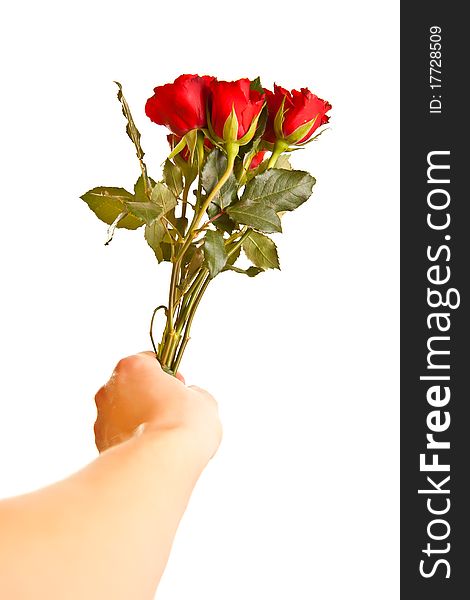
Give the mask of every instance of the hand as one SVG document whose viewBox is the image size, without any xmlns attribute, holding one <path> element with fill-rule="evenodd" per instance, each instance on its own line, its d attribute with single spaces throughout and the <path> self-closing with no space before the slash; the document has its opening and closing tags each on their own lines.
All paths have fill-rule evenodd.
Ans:
<svg viewBox="0 0 470 600">
<path fill-rule="evenodd" d="M 143 352 L 121 359 L 117 364 L 108 382 L 96 393 L 95 400 L 98 412 L 94 428 L 97 448 L 101 452 L 134 436 L 143 434 L 169 430 L 176 430 L 187 433 L 207 455 L 207 459 L 211 458 L 216 451 L 220 443 L 222 432 L 216 401 L 208 392 L 195 386 L 186 386 L 181 375 L 176 378 L 164 372 L 160 366 L 153 352 Z"/>
</svg>

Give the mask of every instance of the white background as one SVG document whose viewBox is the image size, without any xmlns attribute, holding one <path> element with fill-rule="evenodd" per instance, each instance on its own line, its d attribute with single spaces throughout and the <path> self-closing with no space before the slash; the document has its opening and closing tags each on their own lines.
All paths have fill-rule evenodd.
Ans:
<svg viewBox="0 0 470 600">
<path fill-rule="evenodd" d="M 92 427 L 95 416 L 93 396 L 120 357 L 149 348 L 148 326 L 152 308 L 165 299 L 168 283 L 167 268 L 158 267 L 140 232 L 119 231 L 110 247 L 105 247 L 106 228 L 78 197 L 96 185 L 132 187 L 139 169 L 115 94 L 114 78 L 121 81 L 140 130 L 150 172 L 156 179 L 166 151 L 165 132 L 144 116 L 144 104 L 154 86 L 173 80 L 179 73 L 211 73 L 222 79 L 260 76 L 267 87 L 275 81 L 288 88 L 306 86 L 333 104 L 331 129 L 292 160 L 318 178 L 311 201 L 285 218 L 279 244 L 282 269 L 253 279 L 226 273 L 215 280 L 204 301 L 181 369 L 188 381 L 207 388 L 219 399 L 225 430 L 223 445 L 199 482 L 177 536 L 171 558 L 157 595 L 160 600 L 285 600 L 398 599 L 398 2 L 261 3 L 104 1 L 63 2 L 19 2 L 2 9 L 1 22 L 1 263 L 0 496 L 17 495 L 63 477 L 95 457 Z"/>
</svg>

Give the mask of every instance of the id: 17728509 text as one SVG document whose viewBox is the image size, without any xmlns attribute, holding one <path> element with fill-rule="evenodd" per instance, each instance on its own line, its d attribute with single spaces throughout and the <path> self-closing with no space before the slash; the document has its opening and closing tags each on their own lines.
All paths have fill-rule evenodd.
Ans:
<svg viewBox="0 0 470 600">
<path fill-rule="evenodd" d="M 442 31 L 441 27 L 435 25 L 430 27 L 429 34 L 429 86 L 432 92 L 429 104 L 429 110 L 430 114 L 441 114 L 442 110 L 442 34 L 441 36 Z"/>
</svg>

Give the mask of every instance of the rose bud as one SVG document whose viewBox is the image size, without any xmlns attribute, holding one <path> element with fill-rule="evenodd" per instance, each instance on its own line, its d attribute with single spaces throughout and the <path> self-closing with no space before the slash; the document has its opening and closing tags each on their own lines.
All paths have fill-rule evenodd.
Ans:
<svg viewBox="0 0 470 600">
<path fill-rule="evenodd" d="M 246 144 L 253 138 L 256 130 L 258 119 L 265 103 L 265 95 L 256 90 L 250 89 L 250 81 L 247 77 L 239 80 L 231 82 L 213 80 L 210 84 L 209 111 L 208 125 L 215 142 L 226 145 L 227 152 L 230 146 L 230 152 L 238 151 L 238 146 Z"/>
<path fill-rule="evenodd" d="M 181 137 L 185 136 L 190 131 L 207 127 L 206 106 L 209 90 L 209 84 L 215 78 L 208 76 L 189 75 L 185 74 L 178 77 L 174 82 L 154 88 L 154 95 L 147 100 L 145 108 L 146 115 L 155 123 L 166 126 L 175 134 Z"/>
<path fill-rule="evenodd" d="M 330 103 L 319 98 L 306 88 L 301 88 L 300 92 L 296 90 L 289 91 L 275 84 L 273 92 L 265 90 L 268 109 L 268 119 L 263 138 L 272 144 L 281 139 L 285 144 L 286 148 L 291 145 L 298 145 L 306 142 L 321 125 L 328 123 L 329 118 L 326 114 L 332 107 Z"/>
<path fill-rule="evenodd" d="M 265 150 L 261 150 L 255 154 L 250 163 L 249 169 L 252 170 L 256 169 L 261 163 L 263 160 L 266 153 L 266 151 Z"/>
</svg>

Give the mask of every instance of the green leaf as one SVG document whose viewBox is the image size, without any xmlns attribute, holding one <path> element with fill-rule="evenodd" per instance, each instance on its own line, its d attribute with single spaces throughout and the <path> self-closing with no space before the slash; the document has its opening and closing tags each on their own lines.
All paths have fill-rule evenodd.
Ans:
<svg viewBox="0 0 470 600">
<path fill-rule="evenodd" d="M 158 205 L 150 201 L 144 202 L 138 202 L 132 201 L 126 203 L 127 211 L 147 224 L 148 224 L 162 216 L 161 209 Z"/>
<path fill-rule="evenodd" d="M 281 230 L 281 223 L 277 213 L 288 210 L 293 210 L 302 204 L 310 197 L 315 180 L 310 174 L 303 171 L 290 171 L 283 169 L 272 169 L 258 175 L 248 182 L 243 193 L 241 200 L 228 208 L 227 212 L 235 222 L 244 224 L 267 233 L 273 233 Z"/>
<path fill-rule="evenodd" d="M 232 172 L 226 182 L 225 182 L 220 191 L 213 200 L 214 204 L 215 203 L 223 210 L 232 204 L 237 198 L 238 186 L 238 182 L 234 174 Z"/>
<path fill-rule="evenodd" d="M 143 177 L 144 176 L 140 175 L 134 186 L 134 192 L 135 200 L 144 202 L 149 200 L 149 197 L 145 193 L 145 187 Z M 156 182 L 152 179 L 150 177 L 148 181 L 150 189 L 150 193 Z"/>
<path fill-rule="evenodd" d="M 196 150 L 198 136 L 197 134 L 197 130 L 191 130 L 183 137 L 186 141 L 187 146 L 188 150 L 190 153 L 190 163 L 193 163 L 194 158 L 194 154 Z"/>
<path fill-rule="evenodd" d="M 218 231 L 208 230 L 205 236 L 203 249 L 204 251 L 204 256 L 208 266 L 211 278 L 213 278 L 222 270 L 226 263 L 227 259 L 227 254 L 225 248 L 223 235 Z"/>
<path fill-rule="evenodd" d="M 177 204 L 177 200 L 173 192 L 164 184 L 158 181 L 155 185 L 152 191 L 151 200 L 155 205 L 159 207 L 160 212 L 158 217 L 165 215 L 169 211 L 173 209 Z"/>
<path fill-rule="evenodd" d="M 270 238 L 252 230 L 243 242 L 243 249 L 248 259 L 256 266 L 264 270 L 269 269 L 280 269 L 277 249 L 275 243 Z"/>
<path fill-rule="evenodd" d="M 176 197 L 180 195 L 183 189 L 183 178 L 181 169 L 171 161 L 167 159 L 164 166 L 163 172 L 164 180 L 166 184 Z"/>
<path fill-rule="evenodd" d="M 136 127 L 128 104 L 122 92 L 122 86 L 119 82 L 115 81 L 115 82 L 118 87 L 118 92 L 117 96 L 122 106 L 122 110 L 123 114 L 127 120 L 126 131 L 129 137 L 132 141 L 135 147 L 137 156 L 140 161 L 144 158 L 144 153 L 140 144 L 140 140 L 141 136 L 140 133 Z"/>
<path fill-rule="evenodd" d="M 248 225 L 253 228 L 268 233 L 281 232 L 282 230 L 280 219 L 273 208 L 261 202 L 251 200 L 249 198 L 236 203 L 227 209 L 227 213 L 236 223 Z"/>
<path fill-rule="evenodd" d="M 161 262 L 165 260 L 170 260 L 167 258 L 165 258 L 164 246 L 163 242 L 168 239 L 167 233 L 165 227 L 160 220 L 155 220 L 150 224 L 145 226 L 145 238 L 150 247 L 152 248 L 158 261 Z"/>
<path fill-rule="evenodd" d="M 172 243 L 168 243 L 164 241 L 161 245 L 162 252 L 163 258 L 164 261 L 171 262 L 172 258 Z"/>
<path fill-rule="evenodd" d="M 234 266 L 232 265 L 228 265 L 222 270 L 225 271 L 232 271 L 237 273 L 244 274 L 250 277 L 254 277 L 260 273 L 264 270 L 257 267 L 252 266 L 245 270 Z"/>
<path fill-rule="evenodd" d="M 123 212 L 127 212 L 126 203 L 133 200 L 134 196 L 129 192 L 123 188 L 109 187 L 98 187 L 90 190 L 80 197 L 88 204 L 88 205 L 98 218 L 109 225 L 112 225 Z M 116 226 L 117 228 L 136 229 L 143 225 L 143 221 L 130 214 L 119 220 Z"/>
<path fill-rule="evenodd" d="M 253 149 L 258 147 L 260 140 L 265 131 L 267 122 L 268 114 L 267 105 L 262 110 L 259 117 L 254 135 L 251 141 L 247 144 L 239 148 L 239 156 L 242 158 L 249 152 Z"/>
<path fill-rule="evenodd" d="M 174 219 L 174 226 L 177 231 L 183 236 L 185 235 L 186 229 L 188 225 L 188 219 L 185 217 L 178 217 Z"/>
<path fill-rule="evenodd" d="M 145 193 L 145 188 L 144 181 L 142 175 L 138 177 L 138 179 L 134 185 L 134 196 L 136 201 L 144 202 L 149 200 Z"/>
<path fill-rule="evenodd" d="M 188 219 L 185 217 L 176 217 L 175 207 L 166 213 L 165 217 L 182 236 L 184 236 L 188 223 Z"/>
<path fill-rule="evenodd" d="M 283 154 L 281 155 L 280 155 L 276 162 L 276 169 L 292 170 L 292 166 L 291 164 L 288 156 L 284 154 Z"/>
<path fill-rule="evenodd" d="M 301 205 L 310 197 L 315 180 L 309 173 L 302 171 L 290 171 L 283 169 L 271 169 L 253 178 L 247 185 L 242 197 L 242 201 L 250 201 L 256 204 L 262 203 L 271 207 L 277 212 L 284 211 L 291 211 Z"/>
<path fill-rule="evenodd" d="M 284 138 L 283 127 L 285 116 L 286 111 L 285 106 L 286 96 L 283 96 L 282 101 L 278 109 L 273 122 L 273 127 L 276 138 Z"/>
<path fill-rule="evenodd" d="M 265 106 L 262 111 L 260 115 L 255 133 L 253 140 L 253 143 L 257 141 L 262 136 L 265 131 L 266 126 L 268 117 L 268 111 L 267 106 Z"/>
<path fill-rule="evenodd" d="M 225 212 L 213 221 L 213 225 L 219 230 L 231 234 L 237 225 L 233 221 Z M 209 218 L 213 218 L 214 217 L 221 212 L 220 207 L 213 203 L 211 203 L 208 208 L 207 211 Z"/>
<path fill-rule="evenodd" d="M 207 194 L 210 194 L 224 173 L 227 167 L 227 158 L 219 149 L 215 148 L 209 154 L 202 170 L 201 181 L 203 188 Z M 230 205 L 237 198 L 238 184 L 237 180 L 232 172 L 229 178 L 222 187 L 213 200 L 218 206 L 223 209 Z"/>
<path fill-rule="evenodd" d="M 202 170 L 201 181 L 203 189 L 208 193 L 210 193 L 225 170 L 227 165 L 227 159 L 223 153 L 219 149 L 215 148 L 208 155 Z"/>
<path fill-rule="evenodd" d="M 265 93 L 263 87 L 261 83 L 260 77 L 258 76 L 250 82 L 250 89 L 253 90 L 260 92 L 262 94 L 264 94 Z"/>
<path fill-rule="evenodd" d="M 183 257 L 182 264 L 183 262 L 182 277 L 177 287 L 181 295 L 187 291 L 194 280 L 194 277 L 204 262 L 204 254 L 201 248 L 192 243 L 188 248 Z"/>
<path fill-rule="evenodd" d="M 265 130 L 267 122 L 268 114 L 268 110 L 266 105 L 262 110 L 261 114 L 260 114 L 255 132 L 254 136 L 248 146 L 250 150 L 258 141 L 262 136 Z"/>
<path fill-rule="evenodd" d="M 192 278 L 202 265 L 204 260 L 204 254 L 200 248 L 195 248 L 193 245 L 194 250 L 190 259 L 187 265 L 187 269 L 186 276 L 189 280 Z M 186 260 L 186 254 L 185 257 Z"/>
</svg>

